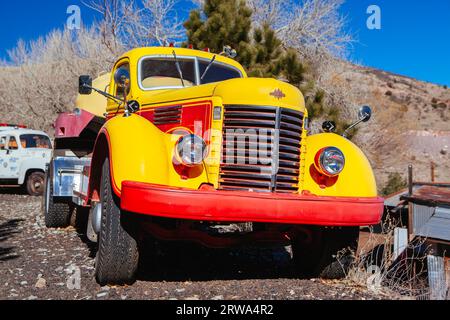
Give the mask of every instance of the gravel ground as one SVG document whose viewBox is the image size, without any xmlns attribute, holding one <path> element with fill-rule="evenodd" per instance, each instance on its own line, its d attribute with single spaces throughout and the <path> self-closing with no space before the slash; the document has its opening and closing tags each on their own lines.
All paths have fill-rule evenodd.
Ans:
<svg viewBox="0 0 450 320">
<path fill-rule="evenodd" d="M 193 299 L 213 299 L 217 300 L 258 299 L 378 299 L 383 298 L 369 293 L 363 288 L 352 285 L 346 281 L 328 281 L 317 279 L 297 279 L 293 274 L 289 248 L 222 250 L 207 249 L 187 244 L 167 247 L 157 255 L 157 263 L 147 261 L 143 266 L 136 283 L 131 286 L 119 287 L 100 287 L 94 280 L 94 265 L 95 249 L 72 227 L 65 229 L 46 229 L 41 211 L 40 199 L 4 191 L 0 195 L 0 299 Z"/>
</svg>

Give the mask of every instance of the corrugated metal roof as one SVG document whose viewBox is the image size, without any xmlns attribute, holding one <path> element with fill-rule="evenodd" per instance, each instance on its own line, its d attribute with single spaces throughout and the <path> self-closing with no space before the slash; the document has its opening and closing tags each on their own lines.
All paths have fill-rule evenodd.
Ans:
<svg viewBox="0 0 450 320">
<path fill-rule="evenodd" d="M 450 208 L 436 207 L 433 214 L 431 215 L 426 214 L 422 215 L 420 214 L 422 210 L 417 210 L 418 208 L 424 206 L 416 206 L 415 204 L 414 209 L 414 231 L 416 235 L 424 237 L 450 241 Z M 433 208 L 427 207 L 431 210 Z M 422 220 L 420 224 L 419 220 Z M 422 221 L 424 219 L 427 221 Z M 420 219 L 421 216 L 423 219 Z"/>
<path fill-rule="evenodd" d="M 446 205 L 450 206 L 450 187 L 439 186 L 425 185 L 427 186 L 422 186 L 413 191 L 412 196 L 404 195 L 399 198 L 402 200 L 406 200 L 415 203 L 432 206 L 442 205 Z"/>
</svg>

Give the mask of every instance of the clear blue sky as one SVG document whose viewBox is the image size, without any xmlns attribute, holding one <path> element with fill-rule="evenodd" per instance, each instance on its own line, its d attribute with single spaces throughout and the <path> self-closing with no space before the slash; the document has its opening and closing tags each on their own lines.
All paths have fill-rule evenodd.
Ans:
<svg viewBox="0 0 450 320">
<path fill-rule="evenodd" d="M 354 44 L 351 54 L 352 59 L 365 65 L 370 66 L 440 84 L 450 85 L 450 0 L 347 0 L 341 9 L 342 13 L 346 15 L 348 20 L 348 29 L 356 35 L 358 42 Z M 66 10 L 69 5 L 75 4 L 81 6 L 83 23 L 90 24 L 94 18 L 93 12 L 82 6 L 80 0 L 36 1 L 5 1 L 1 3 L 0 20 L 0 58 L 6 58 L 6 50 L 14 47 L 18 39 L 31 40 L 43 35 L 56 28 L 62 28 L 67 18 Z M 378 5 L 381 10 L 381 30 L 369 30 L 366 26 L 366 21 L 369 16 L 366 12 L 367 7 L 373 4 Z M 185 16 L 187 12 L 186 5 L 182 5 L 180 15 Z"/>
</svg>

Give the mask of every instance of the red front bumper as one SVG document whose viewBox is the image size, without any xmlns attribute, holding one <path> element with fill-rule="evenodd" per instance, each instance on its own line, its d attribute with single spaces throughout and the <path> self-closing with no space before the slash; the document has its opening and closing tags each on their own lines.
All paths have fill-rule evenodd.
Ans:
<svg viewBox="0 0 450 320">
<path fill-rule="evenodd" d="M 203 221 L 261 222 L 288 224 L 304 224 L 330 226 L 358 226 L 378 224 L 381 219 L 384 204 L 383 199 L 378 197 L 371 198 L 328 197 L 308 195 L 241 192 L 237 191 L 195 190 L 178 188 L 149 184 L 125 181 L 122 185 L 121 200 L 121 208 L 127 211 L 154 216 Z"/>
</svg>

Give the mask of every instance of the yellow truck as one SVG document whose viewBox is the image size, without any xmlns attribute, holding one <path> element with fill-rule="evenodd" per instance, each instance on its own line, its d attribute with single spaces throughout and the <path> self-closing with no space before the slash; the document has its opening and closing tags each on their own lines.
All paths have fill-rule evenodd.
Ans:
<svg viewBox="0 0 450 320">
<path fill-rule="evenodd" d="M 118 59 L 111 72 L 94 80 L 88 75 L 79 78 L 79 97 L 75 111 L 59 115 L 55 125 L 55 155 L 47 170 L 44 208 L 47 227 L 63 227 L 68 225 L 73 207 L 85 208 L 89 218 L 86 231 L 90 239 L 98 242 L 95 271 L 97 281 L 101 284 L 124 284 L 134 282 L 141 251 L 150 249 L 140 244 L 145 234 L 156 241 L 194 241 L 210 247 L 226 247 L 242 245 L 291 244 L 296 267 L 300 276 L 342 277 L 351 261 L 351 253 L 336 255 L 343 249 L 356 249 L 360 226 L 379 224 L 383 209 L 383 199 L 377 196 L 377 187 L 371 167 L 364 153 L 348 139 L 332 132 L 332 124 L 326 122 L 324 133 L 308 135 L 308 114 L 303 96 L 299 89 L 285 82 L 274 79 L 249 78 L 241 65 L 227 55 L 184 48 L 162 47 L 148 47 L 131 50 Z M 364 106 L 355 125 L 370 118 L 370 108 Z"/>
</svg>

